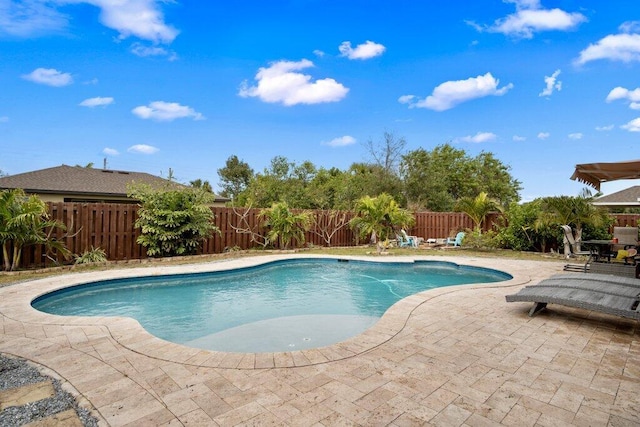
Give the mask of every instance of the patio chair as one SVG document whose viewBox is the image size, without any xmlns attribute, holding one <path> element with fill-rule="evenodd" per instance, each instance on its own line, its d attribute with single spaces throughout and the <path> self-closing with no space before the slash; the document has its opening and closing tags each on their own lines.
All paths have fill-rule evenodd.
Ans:
<svg viewBox="0 0 640 427">
<path fill-rule="evenodd" d="M 614 227 L 613 232 L 613 238 L 615 242 L 617 238 L 617 243 L 613 245 L 612 250 L 617 251 L 621 249 L 625 250 L 634 249 L 638 249 L 638 227 Z"/>
<path fill-rule="evenodd" d="M 417 246 L 411 238 L 410 238 L 403 229 L 400 233 L 396 234 L 397 246 L 402 248 L 403 247 L 413 247 Z"/>
<path fill-rule="evenodd" d="M 417 236 L 412 236 L 408 235 L 406 231 L 403 229 L 401 229 L 401 233 L 403 237 L 407 240 L 410 240 L 413 244 L 414 247 L 419 247 L 422 242 L 423 244 L 424 240 L 425 239 Z"/>
<path fill-rule="evenodd" d="M 564 233 L 564 245 L 569 248 L 569 252 L 566 257 L 575 256 L 590 256 L 591 252 L 588 250 L 579 250 L 579 245 L 576 241 L 573 235 L 572 228 L 568 225 L 562 225 L 561 227 Z"/>
<path fill-rule="evenodd" d="M 465 232 L 458 232 L 455 237 L 456 238 L 447 238 L 445 242 L 445 246 L 447 246 L 451 245 L 455 247 L 461 247 L 462 244 L 465 236 Z"/>
</svg>

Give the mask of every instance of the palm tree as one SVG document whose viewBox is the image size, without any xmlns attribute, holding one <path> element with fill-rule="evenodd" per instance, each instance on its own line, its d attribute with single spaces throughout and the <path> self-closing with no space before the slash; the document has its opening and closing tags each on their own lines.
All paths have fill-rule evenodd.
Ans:
<svg viewBox="0 0 640 427">
<path fill-rule="evenodd" d="M 604 225 L 608 219 L 608 215 L 605 210 L 598 208 L 592 204 L 592 197 L 580 197 L 561 196 L 559 197 L 549 197 L 542 200 L 542 210 L 537 222 L 541 224 L 549 224 L 555 222 L 558 226 L 563 225 L 568 225 L 575 228 L 575 236 L 576 246 L 573 251 L 579 252 L 582 238 L 583 228 L 586 225 L 597 227 Z M 565 243 L 565 254 L 569 250 Z"/>
<path fill-rule="evenodd" d="M 493 211 L 503 211 L 498 201 L 488 197 L 487 192 L 482 192 L 474 198 L 468 197 L 461 198 L 456 205 L 456 210 L 463 212 L 469 216 L 474 223 L 474 228 L 477 233 L 480 234 L 482 225 L 488 214 Z"/>
<path fill-rule="evenodd" d="M 209 193 L 213 193 L 213 190 L 211 185 L 208 181 L 204 181 L 199 178 L 189 182 L 190 186 L 196 188 L 201 189 Z"/>
<path fill-rule="evenodd" d="M 47 250 L 55 249 L 61 251 L 65 257 L 69 257 L 69 252 L 62 243 L 52 238 L 51 234 L 54 228 L 65 228 L 63 224 L 49 218 L 46 205 L 39 197 L 34 195 L 28 196 L 20 189 L 0 191 L 0 240 L 3 252 L 5 270 L 14 270 L 19 267 L 23 248 L 28 245 L 43 244 Z M 9 254 L 9 243 L 13 243 L 13 252 Z"/>
<path fill-rule="evenodd" d="M 391 195 L 383 193 L 374 198 L 367 196 L 361 198 L 356 202 L 355 211 L 357 216 L 353 218 L 350 222 L 351 227 L 363 238 L 374 235 L 377 241 L 377 250 L 379 254 L 384 249 L 383 242 L 394 236 L 398 228 L 410 227 L 416 221 L 410 211 L 400 208 Z"/>
<path fill-rule="evenodd" d="M 291 241 L 295 239 L 300 244 L 304 243 L 305 239 L 305 233 L 309 228 L 311 224 L 311 217 L 309 213 L 305 212 L 295 214 L 289 208 L 286 202 L 272 203 L 271 208 L 263 209 L 259 215 L 264 218 L 263 226 L 270 228 L 266 236 L 273 244 L 279 240 L 283 249 L 287 249 Z"/>
</svg>

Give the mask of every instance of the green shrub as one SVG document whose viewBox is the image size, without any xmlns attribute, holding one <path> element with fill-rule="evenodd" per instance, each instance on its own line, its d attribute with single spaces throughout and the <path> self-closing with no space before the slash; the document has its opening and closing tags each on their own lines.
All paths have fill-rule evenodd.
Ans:
<svg viewBox="0 0 640 427">
<path fill-rule="evenodd" d="M 213 223 L 214 215 L 210 207 L 214 199 L 214 195 L 200 189 L 187 187 L 183 188 L 169 187 L 162 189 L 154 189 L 147 185 L 140 184 L 130 187 L 129 196 L 140 201 L 140 207 L 135 225 L 142 230 L 137 242 L 145 247 L 149 256 L 167 256 L 186 255 L 195 253 L 203 241 L 219 230 Z"/>
<path fill-rule="evenodd" d="M 483 250 L 490 250 L 497 249 L 500 245 L 500 238 L 497 232 L 490 230 L 482 233 L 477 229 L 472 231 L 468 230 L 467 229 L 463 243 L 463 247 L 467 248 Z"/>
<path fill-rule="evenodd" d="M 86 250 L 80 255 L 75 255 L 75 264 L 103 263 L 107 261 L 107 256 L 105 251 L 101 247 L 96 248 L 92 246 L 90 250 Z"/>
</svg>

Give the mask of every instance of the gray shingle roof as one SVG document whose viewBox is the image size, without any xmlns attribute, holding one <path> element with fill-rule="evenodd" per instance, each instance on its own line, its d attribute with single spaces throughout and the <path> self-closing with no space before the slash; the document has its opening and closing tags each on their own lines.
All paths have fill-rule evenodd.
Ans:
<svg viewBox="0 0 640 427">
<path fill-rule="evenodd" d="M 629 188 L 604 196 L 598 198 L 594 200 L 593 205 L 609 206 L 640 206 L 640 186 L 634 186 Z"/>
<path fill-rule="evenodd" d="M 36 193 L 88 194 L 118 196 L 127 196 L 127 185 L 133 182 L 140 183 L 146 183 L 155 187 L 163 187 L 171 181 L 146 173 L 87 168 L 63 165 L 55 167 L 13 175 L 0 178 L 0 189 L 8 189 L 21 188 L 27 192 Z M 173 183 L 171 184 L 182 186 L 179 184 Z"/>
</svg>

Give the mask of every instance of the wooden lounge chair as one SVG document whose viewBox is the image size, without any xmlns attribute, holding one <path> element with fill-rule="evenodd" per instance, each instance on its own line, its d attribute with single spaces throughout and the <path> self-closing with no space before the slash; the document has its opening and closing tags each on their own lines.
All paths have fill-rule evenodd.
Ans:
<svg viewBox="0 0 640 427">
<path fill-rule="evenodd" d="M 530 309 L 529 316 L 533 316 L 549 304 L 558 304 L 606 313 L 623 317 L 640 320 L 640 280 L 631 278 L 600 274 L 589 274 L 572 273 L 555 275 L 536 284 L 522 288 L 518 293 L 506 296 L 506 302 L 534 302 L 534 306 Z"/>
</svg>

